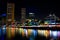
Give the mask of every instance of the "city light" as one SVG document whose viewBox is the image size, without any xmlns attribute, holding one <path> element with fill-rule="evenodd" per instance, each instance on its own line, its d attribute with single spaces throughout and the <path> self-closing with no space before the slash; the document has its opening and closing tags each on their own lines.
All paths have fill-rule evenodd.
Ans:
<svg viewBox="0 0 60 40">
<path fill-rule="evenodd" d="M 38 35 L 43 36 L 44 36 L 44 30 L 38 30 Z"/>
<path fill-rule="evenodd" d="M 37 35 L 37 30 L 33 30 L 32 33 L 34 36 L 35 38 Z"/>
<path fill-rule="evenodd" d="M 58 37 L 60 37 L 60 31 L 58 31 Z"/>
<path fill-rule="evenodd" d="M 18 33 L 19 32 L 18 28 L 15 28 L 15 33 Z"/>
<path fill-rule="evenodd" d="M 19 28 L 18 31 L 21 35 L 22 34 L 23 28 Z"/>
<path fill-rule="evenodd" d="M 53 36 L 57 36 L 57 31 L 53 31 Z"/>
<path fill-rule="evenodd" d="M 50 1 L 46 3 L 42 2 L 38 1 L 40 2 L 36 1 L 31 2 L 33 1 L 23 1 L 21 2 L 20 0 L 20 2 L 16 0 L 17 1 L 13 0 L 15 1 L 10 0 L 5 2 L 7 2 L 8 3 L 3 3 L 6 1 L 3 1 L 1 2 L 2 4 L 0 8 L 0 12 L 1 10 L 0 15 L 0 36 L 1 40 L 6 40 L 4 39 L 9 40 L 27 40 L 25 39 L 32 40 L 37 40 L 35 39 L 39 40 L 37 39 L 41 40 L 41 39 L 45 40 L 46 37 L 47 40 L 51 40 L 49 39 L 54 40 L 56 40 L 54 39 L 58 40 L 59 37 L 60 39 L 60 31 L 57 30 L 60 28 L 60 18 L 58 16 L 60 15 L 57 13 L 60 13 L 60 11 L 58 10 L 60 7 L 59 8 L 56 6 L 59 6 L 55 4 L 57 3 L 51 3 Z M 30 5 L 31 4 L 33 5 Z M 51 5 L 48 5 L 49 4 Z"/>
<path fill-rule="evenodd" d="M 57 37 L 58 36 L 58 32 L 56 31 L 50 31 L 50 36 L 53 37 Z"/>
<path fill-rule="evenodd" d="M 25 32 L 26 37 L 28 37 L 28 34 L 27 29 L 24 29 L 24 34 Z"/>
<path fill-rule="evenodd" d="M 2 26 L 3 27 L 2 30 L 4 36 L 6 33 L 6 25 Z"/>
<path fill-rule="evenodd" d="M 31 29 L 26 30 L 28 31 L 28 36 L 30 36 L 31 35 L 33 30 Z"/>
<path fill-rule="evenodd" d="M 44 36 L 47 37 L 49 36 L 50 32 L 49 30 L 44 30 Z"/>
<path fill-rule="evenodd" d="M 15 28 L 11 28 L 11 36 L 14 37 L 15 35 Z"/>
<path fill-rule="evenodd" d="M 10 38 L 11 38 L 11 28 L 7 27 L 6 32 L 7 30 L 7 37 Z"/>
<path fill-rule="evenodd" d="M 28 13 L 31 14 L 35 14 L 33 13 Z"/>
</svg>

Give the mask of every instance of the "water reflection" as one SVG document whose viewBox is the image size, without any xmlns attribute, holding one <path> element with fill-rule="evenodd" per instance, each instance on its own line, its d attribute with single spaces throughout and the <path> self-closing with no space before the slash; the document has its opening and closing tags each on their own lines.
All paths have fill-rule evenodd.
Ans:
<svg viewBox="0 0 60 40">
<path fill-rule="evenodd" d="M 60 31 L 58 31 L 58 37 L 60 37 Z"/>
<path fill-rule="evenodd" d="M 51 37 L 55 39 L 59 38 L 60 36 L 60 31 L 56 31 L 48 30 L 41 30 L 29 29 L 17 28 L 5 27 L 7 28 L 3 27 L 5 28 L 0 28 L 0 36 L 2 36 L 2 32 L 4 36 L 6 33 L 8 38 L 14 37 L 17 33 L 20 35 L 22 35 L 22 37 L 26 37 L 30 39 L 28 40 L 36 40 L 34 39 L 38 36 L 36 35 L 40 36 L 43 36 L 47 38 L 50 36 Z"/>
<path fill-rule="evenodd" d="M 48 37 L 50 33 L 49 30 L 44 30 L 44 36 L 47 37 Z"/>
<path fill-rule="evenodd" d="M 2 34 L 2 29 L 0 27 L 0 37 Z"/>
<path fill-rule="evenodd" d="M 6 32 L 7 30 L 7 37 L 10 38 L 11 38 L 11 28 L 7 27 Z"/>
</svg>

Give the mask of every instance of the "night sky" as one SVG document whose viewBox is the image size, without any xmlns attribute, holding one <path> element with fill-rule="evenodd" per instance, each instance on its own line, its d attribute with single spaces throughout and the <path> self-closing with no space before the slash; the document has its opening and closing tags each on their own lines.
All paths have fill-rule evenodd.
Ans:
<svg viewBox="0 0 60 40">
<path fill-rule="evenodd" d="M 28 8 L 26 9 L 27 17 L 29 12 L 35 13 L 35 16 L 38 18 L 43 18 L 49 15 L 51 13 L 49 12 L 53 12 L 51 14 L 55 13 L 59 18 L 60 16 L 59 12 L 60 14 L 60 6 L 59 1 L 57 4 L 57 1 L 42 1 L 34 0 L 36 1 L 30 0 L 20 0 L 22 1 L 14 0 L 8 0 L 6 1 L 2 0 L 0 3 L 1 4 L 0 9 L 0 10 L 2 14 L 5 13 L 6 13 L 6 4 L 7 2 L 11 2 L 15 3 L 15 17 L 17 18 L 18 15 L 20 19 L 20 12 L 21 14 L 20 9 L 23 7 Z"/>
</svg>

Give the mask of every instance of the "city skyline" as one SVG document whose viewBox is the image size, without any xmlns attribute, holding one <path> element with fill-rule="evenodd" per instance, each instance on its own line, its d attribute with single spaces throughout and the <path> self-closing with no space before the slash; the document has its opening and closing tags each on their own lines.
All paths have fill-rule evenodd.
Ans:
<svg viewBox="0 0 60 40">
<path fill-rule="evenodd" d="M 60 17 L 59 12 L 60 14 L 59 10 L 60 12 L 59 8 L 60 10 L 59 4 L 54 1 L 53 2 L 49 1 L 43 2 L 45 1 L 31 1 L 33 0 L 29 1 L 25 0 L 27 1 L 20 1 L 22 2 L 18 1 L 20 2 L 16 1 L 9 0 L 7 1 L 2 1 L 1 5 L 2 3 L 2 7 L 0 7 L 2 10 L 1 9 L 2 12 L 0 13 L 6 13 L 6 3 L 8 2 L 15 3 L 15 16 L 17 16 L 15 17 L 20 16 L 21 10 L 20 9 L 24 7 L 25 8 L 27 9 L 26 12 L 27 10 L 26 14 L 28 15 L 29 12 L 35 13 L 35 14 L 37 18 L 40 17 L 38 18 L 43 18 L 51 13 L 50 12 L 52 13 L 50 14 L 55 13 L 56 15 L 56 16 Z M 18 4 L 18 5 L 17 6 L 17 4 Z M 42 15 L 44 16 L 41 16 Z M 21 17 L 19 17 L 19 18 L 20 18 Z"/>
</svg>

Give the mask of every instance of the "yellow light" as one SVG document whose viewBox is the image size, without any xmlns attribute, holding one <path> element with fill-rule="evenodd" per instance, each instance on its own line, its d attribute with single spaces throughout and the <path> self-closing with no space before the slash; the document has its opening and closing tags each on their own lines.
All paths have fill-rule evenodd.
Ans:
<svg viewBox="0 0 60 40">
<path fill-rule="evenodd" d="M 20 34 L 22 34 L 22 30 L 24 29 L 20 28 L 18 29 Z"/>
<path fill-rule="evenodd" d="M 11 28 L 11 36 L 14 37 L 15 35 L 15 28 Z"/>
<path fill-rule="evenodd" d="M 25 36 L 24 31 L 24 29 L 23 28 L 19 28 L 19 33 L 23 35 L 21 36 Z"/>
<path fill-rule="evenodd" d="M 48 22 L 45 22 L 45 24 L 48 24 Z"/>
<path fill-rule="evenodd" d="M 44 35 L 44 30 L 38 30 L 38 34 L 42 36 Z"/>
<path fill-rule="evenodd" d="M 44 31 L 44 36 L 47 37 L 49 36 L 49 31 L 47 30 Z"/>
<path fill-rule="evenodd" d="M 30 36 L 32 32 L 32 29 L 28 29 L 27 32 L 28 32 L 28 36 Z"/>
<path fill-rule="evenodd" d="M 23 30 L 22 32 L 22 36 L 25 36 L 25 34 Z"/>
<path fill-rule="evenodd" d="M 18 28 L 15 28 L 15 33 L 18 33 Z"/>
<path fill-rule="evenodd" d="M 6 29 L 7 33 L 7 37 L 10 38 L 11 38 L 11 28 L 7 27 L 7 31 Z"/>
<path fill-rule="evenodd" d="M 44 24 L 49 24 L 49 22 L 47 21 L 45 21 Z"/>
<path fill-rule="evenodd" d="M 31 22 L 31 20 L 28 21 Z"/>
</svg>

